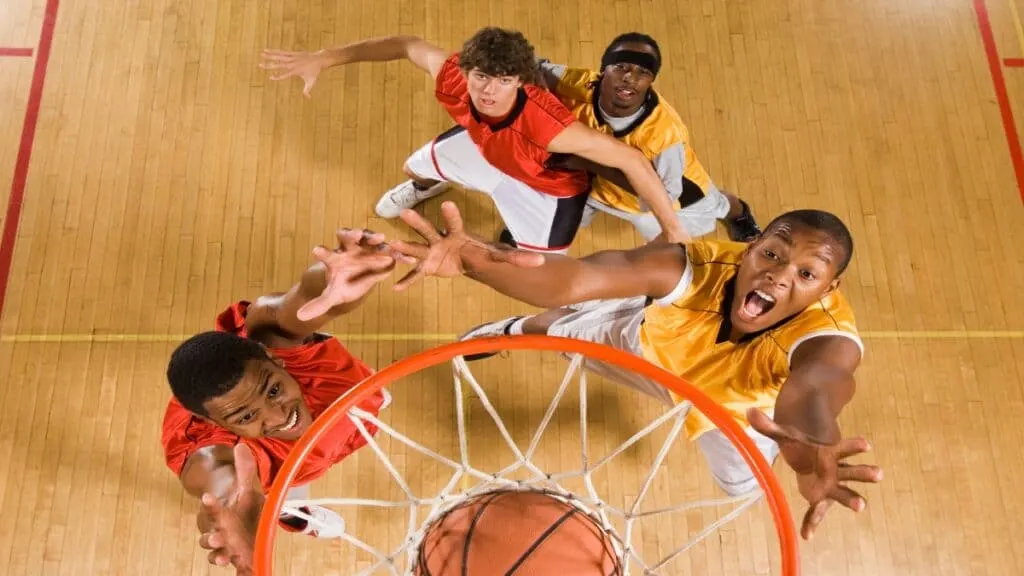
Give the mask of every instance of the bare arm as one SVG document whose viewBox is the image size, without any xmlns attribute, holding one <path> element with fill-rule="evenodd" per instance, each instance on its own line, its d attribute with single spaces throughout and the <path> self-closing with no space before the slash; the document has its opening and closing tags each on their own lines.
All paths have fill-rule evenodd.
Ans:
<svg viewBox="0 0 1024 576">
<path fill-rule="evenodd" d="M 525 268 L 502 262 L 496 262 L 484 251 L 474 248 L 461 250 L 463 264 L 467 276 L 491 287 L 505 295 L 534 306 L 552 308 L 594 299 L 606 299 L 642 296 L 661 298 L 671 293 L 682 277 L 686 267 L 685 247 L 676 244 L 651 244 L 632 250 L 612 250 L 600 252 L 578 259 L 560 255 L 545 255 L 543 266 Z"/>
<path fill-rule="evenodd" d="M 671 242 L 687 242 L 690 238 L 676 217 L 669 194 L 651 164 L 640 151 L 621 142 L 607 135 L 588 128 L 579 122 L 574 122 L 551 141 L 548 149 L 552 152 L 574 154 L 603 165 L 620 170 L 627 178 L 632 188 L 647 204 L 658 221 L 667 239 Z"/>
<path fill-rule="evenodd" d="M 219 500 L 225 499 L 234 487 L 235 479 L 234 457 L 232 446 L 222 445 L 215 445 L 201 448 L 189 456 L 179 477 L 183 487 L 190 495 L 199 499 L 204 492 L 212 494 Z"/>
<path fill-rule="evenodd" d="M 328 67 L 361 62 L 389 61 L 406 59 L 435 78 L 449 55 L 447 51 L 418 37 L 402 35 L 375 38 L 321 51 L 326 60 Z"/>
<path fill-rule="evenodd" d="M 791 374 L 783 386 L 776 401 L 774 421 L 781 426 L 791 426 L 822 443 L 831 444 L 838 442 L 841 436 L 837 419 L 841 411 L 852 398 L 856 389 L 854 373 L 861 359 L 861 351 L 858 345 L 849 338 L 838 336 L 821 336 L 807 341 L 799 346 L 793 355 Z"/>
</svg>

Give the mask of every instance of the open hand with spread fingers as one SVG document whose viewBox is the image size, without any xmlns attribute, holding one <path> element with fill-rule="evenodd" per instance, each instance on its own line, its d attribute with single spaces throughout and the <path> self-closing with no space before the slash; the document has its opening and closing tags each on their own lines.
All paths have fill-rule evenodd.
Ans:
<svg viewBox="0 0 1024 576">
<path fill-rule="evenodd" d="M 295 77 L 301 78 L 304 82 L 303 93 L 307 98 L 311 97 L 311 91 L 316 82 L 319 75 L 323 70 L 337 64 L 326 51 L 313 52 L 274 50 L 267 49 L 263 51 L 261 61 L 259 65 L 260 69 L 275 71 L 270 77 L 274 81 Z"/>
<path fill-rule="evenodd" d="M 416 263 L 414 259 L 394 253 L 386 243 L 383 235 L 369 230 L 357 230 L 344 228 L 337 231 L 338 248 L 331 250 L 322 245 L 314 248 L 313 254 L 326 268 L 326 286 L 322 293 L 304 304 L 297 312 L 298 320 L 308 321 L 324 314 L 334 307 L 361 299 L 379 282 L 392 273 L 397 258 L 407 263 Z"/>
<path fill-rule="evenodd" d="M 781 455 L 797 475 L 799 491 L 810 505 L 802 521 L 801 536 L 809 540 L 824 518 L 829 508 L 836 502 L 856 512 L 863 511 L 867 501 L 858 493 L 847 486 L 847 482 L 860 482 L 879 483 L 883 478 L 882 468 L 872 465 L 850 464 L 844 461 L 850 457 L 870 451 L 870 445 L 863 437 L 844 438 L 835 443 L 829 444 L 817 441 L 792 426 L 781 426 L 759 409 L 750 409 L 746 414 L 751 427 L 779 444 Z"/>
<path fill-rule="evenodd" d="M 464 274 L 478 262 L 504 263 L 520 267 L 536 267 L 544 264 L 544 255 L 488 242 L 466 232 L 460 212 L 453 202 L 447 201 L 442 204 L 441 210 L 446 229 L 442 232 L 414 210 L 404 209 L 399 217 L 425 240 L 427 244 L 393 240 L 388 243 L 404 262 L 407 256 L 416 260 L 418 264 L 395 285 L 395 290 L 405 290 L 421 276 L 453 277 Z"/>
</svg>

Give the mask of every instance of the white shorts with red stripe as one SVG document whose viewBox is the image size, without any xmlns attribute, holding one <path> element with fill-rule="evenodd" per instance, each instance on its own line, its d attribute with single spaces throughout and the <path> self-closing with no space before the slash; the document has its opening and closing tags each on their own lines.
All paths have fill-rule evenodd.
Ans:
<svg viewBox="0 0 1024 576">
<path fill-rule="evenodd" d="M 469 189 L 485 193 L 492 198 L 500 215 L 519 247 L 523 249 L 551 253 L 566 253 L 579 228 L 589 194 L 583 194 L 570 198 L 559 198 L 540 192 L 525 184 L 512 178 L 490 164 L 483 156 L 464 128 L 457 126 L 442 134 L 413 153 L 406 161 L 406 168 L 419 177 L 452 182 Z"/>
</svg>

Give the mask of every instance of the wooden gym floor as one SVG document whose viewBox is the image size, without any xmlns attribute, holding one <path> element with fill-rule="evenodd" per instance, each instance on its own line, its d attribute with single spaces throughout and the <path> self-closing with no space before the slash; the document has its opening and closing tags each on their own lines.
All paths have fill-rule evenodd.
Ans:
<svg viewBox="0 0 1024 576">
<path fill-rule="evenodd" d="M 596 65 L 604 45 L 617 33 L 637 29 L 661 41 L 667 66 L 655 85 L 688 122 L 700 157 L 718 183 L 747 199 L 763 222 L 785 209 L 819 206 L 839 213 L 855 232 L 857 254 L 843 286 L 856 308 L 868 350 L 856 399 L 841 420 L 846 432 L 866 434 L 876 448 L 869 458 L 885 467 L 885 483 L 865 490 L 870 506 L 860 517 L 839 510 L 801 551 L 805 573 L 817 575 L 1016 575 L 1024 563 L 1021 445 L 1024 441 L 1024 171 L 1019 138 L 1024 126 L 1023 0 L 784 1 L 567 0 L 559 2 L 458 0 L 390 1 L 9 0 L 0 4 L 0 206 L 7 206 L 0 255 L 3 312 L 0 336 L 0 572 L 7 574 L 207 574 L 192 518 L 195 506 L 162 463 L 157 433 L 168 392 L 162 373 L 169 353 L 183 336 L 211 327 L 214 315 L 233 300 L 287 288 L 310 261 L 309 250 L 343 224 L 406 234 L 399 226 L 370 217 L 378 195 L 398 181 L 405 156 L 450 123 L 433 101 L 429 81 L 405 63 L 354 66 L 325 75 L 307 102 L 298 83 L 271 83 L 255 65 L 262 47 L 315 48 L 376 35 L 412 32 L 454 49 L 479 26 L 495 24 L 522 29 L 546 58 L 575 65 Z M 377 368 L 441 342 L 479 322 L 525 309 L 466 281 L 429 281 L 401 297 L 383 289 L 356 312 L 330 327 L 356 353 Z M 767 573 L 773 534 L 758 520 L 726 531 L 679 573 Z M 396 387 L 391 419 L 414 431 L 422 406 L 436 399 L 447 374 L 440 369 L 415 386 Z M 601 217 L 578 238 L 576 255 L 639 242 L 625 224 Z M 474 230 L 493 235 L 500 225 L 487 201 L 463 192 L 453 194 Z M 347 573 L 351 566 L 296 555 L 295 573 Z M 788 473 L 779 467 L 794 509 L 803 510 Z"/>
</svg>

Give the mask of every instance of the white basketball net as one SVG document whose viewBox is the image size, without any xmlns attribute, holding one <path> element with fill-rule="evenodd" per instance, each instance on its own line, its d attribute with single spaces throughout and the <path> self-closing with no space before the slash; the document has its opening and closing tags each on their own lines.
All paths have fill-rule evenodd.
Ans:
<svg viewBox="0 0 1024 576">
<path fill-rule="evenodd" d="M 370 413 L 354 407 L 347 415 L 405 495 L 405 500 L 395 501 L 353 498 L 324 498 L 287 501 L 281 512 L 306 520 L 315 527 L 318 521 L 300 508 L 309 505 L 406 509 L 408 520 L 405 539 L 391 550 L 379 550 L 349 532 L 339 537 L 374 556 L 378 562 L 358 574 L 371 574 L 381 570 L 394 575 L 402 574 L 399 558 L 406 557 L 404 574 L 410 574 L 416 563 L 420 544 L 433 521 L 469 498 L 499 489 L 532 490 L 545 492 L 577 507 L 595 519 L 611 537 L 623 565 L 623 574 L 630 575 L 637 567 L 645 574 L 660 574 L 667 563 L 737 517 L 762 497 L 762 490 L 735 497 L 710 499 L 652 510 L 641 510 L 641 506 L 660 466 L 681 432 L 691 404 L 683 402 L 670 409 L 595 463 L 588 456 L 586 371 L 581 369 L 585 357 L 576 353 L 570 356 L 569 368 L 525 451 L 521 450 L 463 358 L 452 360 L 459 444 L 460 462 L 443 456 L 399 432 Z M 604 501 L 595 486 L 592 475 L 636 443 L 668 422 L 671 428 L 643 481 L 641 489 L 628 507 L 617 508 Z M 633 545 L 634 525 L 638 519 L 707 507 L 715 507 L 734 504 L 734 508 L 661 558 L 642 558 Z M 573 471 L 550 472 L 543 470 L 532 461 L 544 432 L 578 372 L 581 439 L 581 467 Z M 505 443 L 515 456 L 515 462 L 493 473 L 475 468 L 469 459 L 463 384 L 468 385 L 492 419 Z M 438 494 L 428 497 L 414 494 L 408 483 L 365 426 L 367 422 L 405 446 L 452 469 L 450 478 Z M 581 478 L 586 488 L 585 493 L 572 493 L 559 482 Z M 511 479 L 512 473 L 526 470 L 530 479 Z M 621 519 L 624 530 L 617 530 L 610 520 L 615 516 Z M 476 483 L 467 489 L 457 489 L 467 481 Z M 427 507 L 429 512 L 421 517 L 420 507 Z"/>
</svg>

